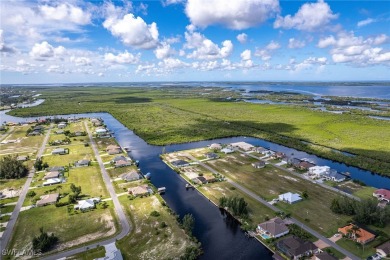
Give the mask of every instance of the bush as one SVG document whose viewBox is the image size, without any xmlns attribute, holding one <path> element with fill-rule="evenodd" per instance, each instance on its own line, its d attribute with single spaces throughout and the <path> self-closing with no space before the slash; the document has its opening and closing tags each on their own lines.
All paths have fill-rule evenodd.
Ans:
<svg viewBox="0 0 390 260">
<path fill-rule="evenodd" d="M 0 179 L 18 179 L 24 177 L 28 174 L 28 170 L 26 166 L 21 162 L 16 159 L 18 157 L 7 155 L 9 156 L 4 156 L 0 161 Z"/>
<path fill-rule="evenodd" d="M 40 229 L 40 235 L 36 237 L 34 237 L 32 241 L 33 247 L 33 249 L 39 252 L 46 252 L 53 248 L 58 241 L 59 240 L 53 233 L 49 236 L 47 232 L 44 232 L 42 226 Z"/>
<path fill-rule="evenodd" d="M 164 221 L 162 222 L 161 222 L 159 226 L 161 227 L 159 228 L 166 228 L 167 226 L 167 225 Z"/>
<path fill-rule="evenodd" d="M 160 215 L 160 213 L 156 211 L 152 211 L 150 214 L 150 216 L 157 217 L 161 216 Z"/>
</svg>

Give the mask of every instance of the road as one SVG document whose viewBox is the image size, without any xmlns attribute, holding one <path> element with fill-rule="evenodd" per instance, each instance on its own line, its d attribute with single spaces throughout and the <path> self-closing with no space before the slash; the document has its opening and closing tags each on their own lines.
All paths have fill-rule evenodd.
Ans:
<svg viewBox="0 0 390 260">
<path fill-rule="evenodd" d="M 348 257 L 354 260 L 357 259 L 361 259 L 356 256 L 320 234 L 314 230 L 307 226 L 301 222 L 293 218 L 289 218 L 291 221 L 305 230 L 310 233 L 314 236 L 323 241 L 343 254 Z M 225 177 L 228 182 L 257 201 L 261 203 L 277 213 L 281 210 L 279 209 L 273 205 L 269 204 L 268 202 L 257 195 L 253 192 L 244 187 L 237 183 L 226 177 Z M 215 174 L 221 174 L 209 166 L 200 161 L 199 162 L 196 158 L 189 154 L 187 154 L 188 157 L 197 162 L 203 167 L 207 169 L 211 172 Z"/>
<path fill-rule="evenodd" d="M 90 131 L 86 122 L 84 122 L 89 138 L 91 142 L 91 146 L 94 152 L 96 158 L 99 164 L 102 174 L 103 180 L 110 195 L 112 199 L 116 213 L 120 223 L 121 227 L 120 233 L 113 237 L 103 241 L 97 242 L 81 247 L 66 251 L 59 252 L 59 253 L 47 256 L 39 259 L 50 260 L 55 260 L 68 257 L 73 255 L 87 251 L 89 249 L 114 243 L 118 240 L 124 237 L 131 232 L 131 227 L 128 221 L 112 184 L 109 176 L 105 168 L 102 160 L 99 154 L 97 146 L 95 142 L 92 137 L 92 133 Z"/>
<path fill-rule="evenodd" d="M 0 248 L 1 250 L 6 249 L 10 239 L 13 230 L 21 209 L 29 188 L 31 184 L 35 171 L 35 169 L 34 168 L 29 171 L 28 177 L 27 175 L 27 180 L 24 185 L 20 194 L 19 193 L 19 198 L 15 207 L 12 213 L 11 217 L 1 238 Z M 51 125 L 46 134 L 41 147 L 40 148 L 37 154 L 37 158 L 41 157 L 45 149 L 45 147 L 49 139 L 50 134 L 52 126 Z"/>
</svg>

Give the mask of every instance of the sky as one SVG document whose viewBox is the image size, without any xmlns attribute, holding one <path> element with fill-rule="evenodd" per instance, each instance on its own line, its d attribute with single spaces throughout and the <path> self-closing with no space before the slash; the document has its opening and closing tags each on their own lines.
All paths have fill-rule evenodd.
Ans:
<svg viewBox="0 0 390 260">
<path fill-rule="evenodd" d="M 148 1 L 82 1 L 74 0 L 48 1 L 0 0 L 0 7 L 0 77 L 1 84 L 72 83 L 89 82 L 196 81 L 335 81 L 390 80 L 390 1 L 329 1 L 231 0 L 170 0 Z"/>
</svg>

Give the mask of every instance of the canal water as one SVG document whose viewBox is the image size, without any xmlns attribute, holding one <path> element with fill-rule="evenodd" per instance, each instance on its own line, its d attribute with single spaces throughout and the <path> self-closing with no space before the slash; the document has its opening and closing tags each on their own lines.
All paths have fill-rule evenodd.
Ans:
<svg viewBox="0 0 390 260">
<path fill-rule="evenodd" d="M 102 118 L 110 131 L 114 132 L 115 138 L 122 147 L 130 147 L 129 155 L 134 159 L 141 161 L 139 166 L 143 173 L 151 172 L 151 182 L 157 187 L 166 187 L 166 192 L 163 196 L 169 206 L 181 217 L 188 213 L 194 214 L 195 222 L 194 234 L 201 243 L 204 253 L 200 259 L 271 259 L 272 253 L 265 247 L 253 239 L 247 238 L 240 228 L 237 222 L 223 214 L 210 202 L 205 197 L 195 190 L 185 188 L 186 182 L 175 172 L 164 163 L 159 157 L 163 150 L 170 152 L 207 146 L 212 143 L 227 143 L 244 141 L 256 146 L 262 146 L 276 151 L 280 151 L 298 158 L 306 158 L 318 165 L 327 165 L 341 172 L 351 172 L 351 178 L 360 180 L 373 187 L 390 189 L 390 179 L 379 175 L 340 163 L 331 161 L 290 148 L 257 138 L 241 137 L 226 138 L 165 146 L 166 147 L 150 145 L 127 128 L 112 116 L 106 113 L 90 113 L 88 114 L 66 115 L 58 115 L 57 117 L 75 118 L 86 117 L 95 117 Z M 0 114 L 1 122 L 23 122 L 38 119 L 36 118 L 19 118 L 10 116 L 1 110 Z"/>
</svg>

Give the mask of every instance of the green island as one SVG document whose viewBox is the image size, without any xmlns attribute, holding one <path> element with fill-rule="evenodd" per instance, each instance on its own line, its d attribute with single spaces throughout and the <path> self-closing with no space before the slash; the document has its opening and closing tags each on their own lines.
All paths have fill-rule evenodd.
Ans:
<svg viewBox="0 0 390 260">
<path fill-rule="evenodd" d="M 293 105 L 283 105 L 253 104 L 234 100 L 240 97 L 239 93 L 218 88 L 186 88 L 180 87 L 145 88 L 135 87 L 130 88 L 110 87 L 63 87 L 53 88 L 37 87 L 45 102 L 39 106 L 12 110 L 9 114 L 17 116 L 44 116 L 62 114 L 97 112 L 106 112 L 111 114 L 122 123 L 150 144 L 161 145 L 235 136 L 249 136 L 261 138 L 337 161 L 385 175 L 390 175 L 390 134 L 388 130 L 390 125 L 389 121 L 372 119 L 362 114 L 349 113 L 345 114 L 336 114 L 318 111 L 303 106 Z M 341 152 L 351 153 L 352 157 Z"/>
</svg>

